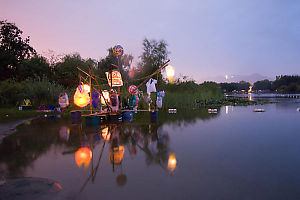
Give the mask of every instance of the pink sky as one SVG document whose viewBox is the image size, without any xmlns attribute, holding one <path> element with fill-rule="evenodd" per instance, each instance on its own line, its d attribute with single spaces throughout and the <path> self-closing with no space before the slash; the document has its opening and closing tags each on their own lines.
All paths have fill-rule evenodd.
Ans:
<svg viewBox="0 0 300 200">
<path fill-rule="evenodd" d="M 204 80 L 208 77 L 221 76 L 228 74 L 245 74 L 258 73 L 272 77 L 281 74 L 300 74 L 300 62 L 299 58 L 300 46 L 300 29 L 299 25 L 300 13 L 300 1 L 267 1 L 251 0 L 245 1 L 231 0 L 219 1 L 215 0 L 189 1 L 170 0 L 164 1 L 155 0 L 151 1 L 129 0 L 125 1 L 63 0 L 54 0 L 50 1 L 42 0 L 0 0 L 0 6 L 1 20 L 7 19 L 9 22 L 13 22 L 24 31 L 25 36 L 30 35 L 32 46 L 41 54 L 49 50 L 53 50 L 58 54 L 64 54 L 78 52 L 85 58 L 89 57 L 99 59 L 107 56 L 107 49 L 117 44 L 121 44 L 127 53 L 133 54 L 136 63 L 142 51 L 142 41 L 145 37 L 158 40 L 164 39 L 169 45 L 171 64 L 176 68 L 176 75 L 181 74 L 190 76 L 197 80 Z"/>
</svg>

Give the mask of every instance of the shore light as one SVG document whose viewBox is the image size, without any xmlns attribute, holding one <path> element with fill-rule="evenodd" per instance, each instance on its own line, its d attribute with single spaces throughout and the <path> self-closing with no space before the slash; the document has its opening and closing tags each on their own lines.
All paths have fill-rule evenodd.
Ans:
<svg viewBox="0 0 300 200">
<path fill-rule="evenodd" d="M 253 87 L 254 86 L 250 85 L 248 90 L 248 94 L 252 93 L 252 89 Z"/>
<path fill-rule="evenodd" d="M 169 155 L 168 164 L 168 169 L 171 173 L 172 172 L 175 170 L 177 162 L 176 158 L 174 153 L 171 153 L 170 157 Z"/>
<path fill-rule="evenodd" d="M 82 108 L 83 107 L 87 106 L 90 102 L 90 95 L 89 97 L 90 87 L 87 85 L 81 85 L 79 86 L 78 86 L 74 95 L 74 104 L 77 106 Z"/>
<path fill-rule="evenodd" d="M 92 153 L 90 149 L 86 147 L 82 147 L 78 149 L 75 153 L 75 160 L 78 167 L 81 168 L 82 166 L 83 164 L 84 168 L 87 168 L 88 167 L 90 162 L 92 158 Z"/>
<path fill-rule="evenodd" d="M 168 78 L 169 82 L 173 83 L 173 78 L 175 74 L 175 71 L 173 66 L 168 65 L 166 68 L 166 74 Z"/>
</svg>

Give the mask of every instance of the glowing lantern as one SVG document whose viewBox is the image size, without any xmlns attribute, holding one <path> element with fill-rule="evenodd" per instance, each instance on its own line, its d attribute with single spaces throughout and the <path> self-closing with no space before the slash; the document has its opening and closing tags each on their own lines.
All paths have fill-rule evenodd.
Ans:
<svg viewBox="0 0 300 200">
<path fill-rule="evenodd" d="M 101 96 L 101 104 L 105 105 L 105 103 L 104 99 L 105 98 L 106 102 L 110 102 L 110 96 L 109 91 L 105 90 L 102 91 L 103 96 Z M 102 97 L 104 96 L 104 98 Z"/>
<path fill-rule="evenodd" d="M 83 148 L 79 148 L 75 153 L 75 159 L 76 163 L 80 169 L 82 166 L 83 164 L 84 168 L 87 168 L 88 167 L 90 162 L 92 158 L 92 153 L 90 149 L 86 147 L 81 147 Z"/>
<path fill-rule="evenodd" d="M 113 51 L 114 55 L 119 56 L 123 55 L 124 50 L 122 46 L 121 45 L 117 45 L 113 47 Z"/>
<path fill-rule="evenodd" d="M 174 67 L 170 66 L 169 64 L 166 68 L 166 74 L 170 83 L 173 83 L 173 78 L 175 74 L 175 72 Z"/>
<path fill-rule="evenodd" d="M 115 164 L 121 164 L 125 150 L 124 146 L 120 145 L 119 147 L 116 147 L 110 150 L 110 161 Z"/>
<path fill-rule="evenodd" d="M 176 166 L 177 163 L 176 158 L 174 153 L 171 153 L 170 157 L 169 155 L 168 164 L 168 169 L 171 173 L 172 172 L 175 170 Z"/>
<path fill-rule="evenodd" d="M 108 132 L 108 127 L 107 127 L 103 129 L 102 130 L 102 136 L 105 141 L 108 141 L 110 138 L 111 134 L 112 133 Z"/>
<path fill-rule="evenodd" d="M 133 78 L 135 74 L 135 71 L 133 67 L 129 69 L 131 70 L 128 71 L 128 74 L 130 78 Z"/>
<path fill-rule="evenodd" d="M 134 94 L 137 95 L 139 90 L 138 90 L 137 86 L 133 85 L 131 85 L 128 87 L 128 91 L 130 94 Z"/>
<path fill-rule="evenodd" d="M 106 72 L 106 76 L 108 81 L 109 87 L 110 85 L 110 88 L 112 83 L 112 87 L 118 87 L 123 86 L 123 83 L 121 73 L 118 71 L 113 71 L 110 73 L 111 72 Z M 111 79 L 112 76 L 112 81 Z"/>
<path fill-rule="evenodd" d="M 59 96 L 59 104 L 61 108 L 65 108 L 69 105 L 69 101 L 67 93 L 61 93 Z"/>
<path fill-rule="evenodd" d="M 88 92 L 89 94 L 90 90 L 90 86 L 86 84 L 83 85 L 83 90 Z"/>
<path fill-rule="evenodd" d="M 90 95 L 89 97 L 90 87 L 87 85 L 80 86 L 82 85 L 78 86 L 74 95 L 74 104 L 77 106 L 82 108 L 83 107 L 87 106 L 90 102 Z"/>
</svg>

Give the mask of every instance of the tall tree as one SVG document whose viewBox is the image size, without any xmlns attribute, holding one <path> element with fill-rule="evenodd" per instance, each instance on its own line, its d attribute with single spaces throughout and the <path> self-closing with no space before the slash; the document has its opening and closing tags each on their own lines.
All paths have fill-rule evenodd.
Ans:
<svg viewBox="0 0 300 200">
<path fill-rule="evenodd" d="M 141 75 L 148 75 L 152 73 L 158 69 L 160 67 L 167 61 L 169 52 L 168 53 L 167 47 L 167 43 L 163 40 L 158 41 L 154 40 L 148 40 L 146 37 L 143 41 L 143 52 L 141 56 L 140 55 L 141 61 L 139 64 L 139 70 Z"/>
<path fill-rule="evenodd" d="M 253 84 L 253 90 L 271 90 L 271 88 L 272 82 L 266 79 L 265 80 L 257 81 Z"/>
<path fill-rule="evenodd" d="M 82 68 L 83 70 L 88 71 L 89 67 L 95 67 L 96 63 L 97 62 L 92 59 L 83 59 L 78 53 L 74 53 L 76 54 L 67 55 L 63 58 L 61 62 L 56 63 L 55 68 L 54 66 L 55 80 L 57 81 L 62 85 L 67 88 L 76 88 L 79 82 L 78 76 L 79 72 L 77 68 L 78 67 Z"/>
<path fill-rule="evenodd" d="M 32 56 L 37 54 L 34 48 L 29 45 L 29 40 L 30 42 L 29 36 L 24 39 L 21 36 L 23 32 L 13 23 L 10 23 L 6 21 L 0 21 L 0 80 L 4 80 L 8 78 L 15 77 L 17 76 L 17 69 L 20 62 L 31 57 Z"/>
</svg>

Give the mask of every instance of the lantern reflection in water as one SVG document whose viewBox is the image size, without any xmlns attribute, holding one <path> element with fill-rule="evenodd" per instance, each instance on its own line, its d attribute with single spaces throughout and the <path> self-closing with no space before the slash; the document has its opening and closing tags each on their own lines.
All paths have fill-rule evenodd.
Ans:
<svg viewBox="0 0 300 200">
<path fill-rule="evenodd" d="M 77 106 L 82 108 L 83 107 L 87 106 L 90 102 L 90 95 L 89 97 L 90 87 L 87 85 L 79 85 L 76 90 L 75 94 L 74 95 L 74 104 Z"/>
<path fill-rule="evenodd" d="M 124 146 L 120 145 L 119 147 L 116 147 L 110 150 L 110 161 L 115 164 L 121 164 L 121 162 L 122 162 L 125 150 Z"/>
<path fill-rule="evenodd" d="M 70 132 L 70 128 L 66 126 L 61 126 L 61 127 L 59 131 L 59 135 L 61 140 L 63 141 L 67 141 L 69 140 Z"/>
<path fill-rule="evenodd" d="M 102 129 L 101 133 L 102 131 L 102 136 L 105 141 L 108 141 L 110 138 L 111 134 L 108 130 L 108 127 L 107 127 L 103 129 Z"/>
<path fill-rule="evenodd" d="M 168 164 L 168 169 L 171 173 L 175 170 L 176 166 L 177 163 L 176 158 L 174 153 L 171 153 L 170 157 L 169 155 Z"/>
<path fill-rule="evenodd" d="M 75 153 L 75 159 L 76 163 L 80 169 L 82 166 L 83 164 L 84 168 L 87 168 L 88 167 L 90 162 L 92 158 L 92 151 L 88 148 L 86 147 L 82 147 L 78 149 Z"/>
</svg>

